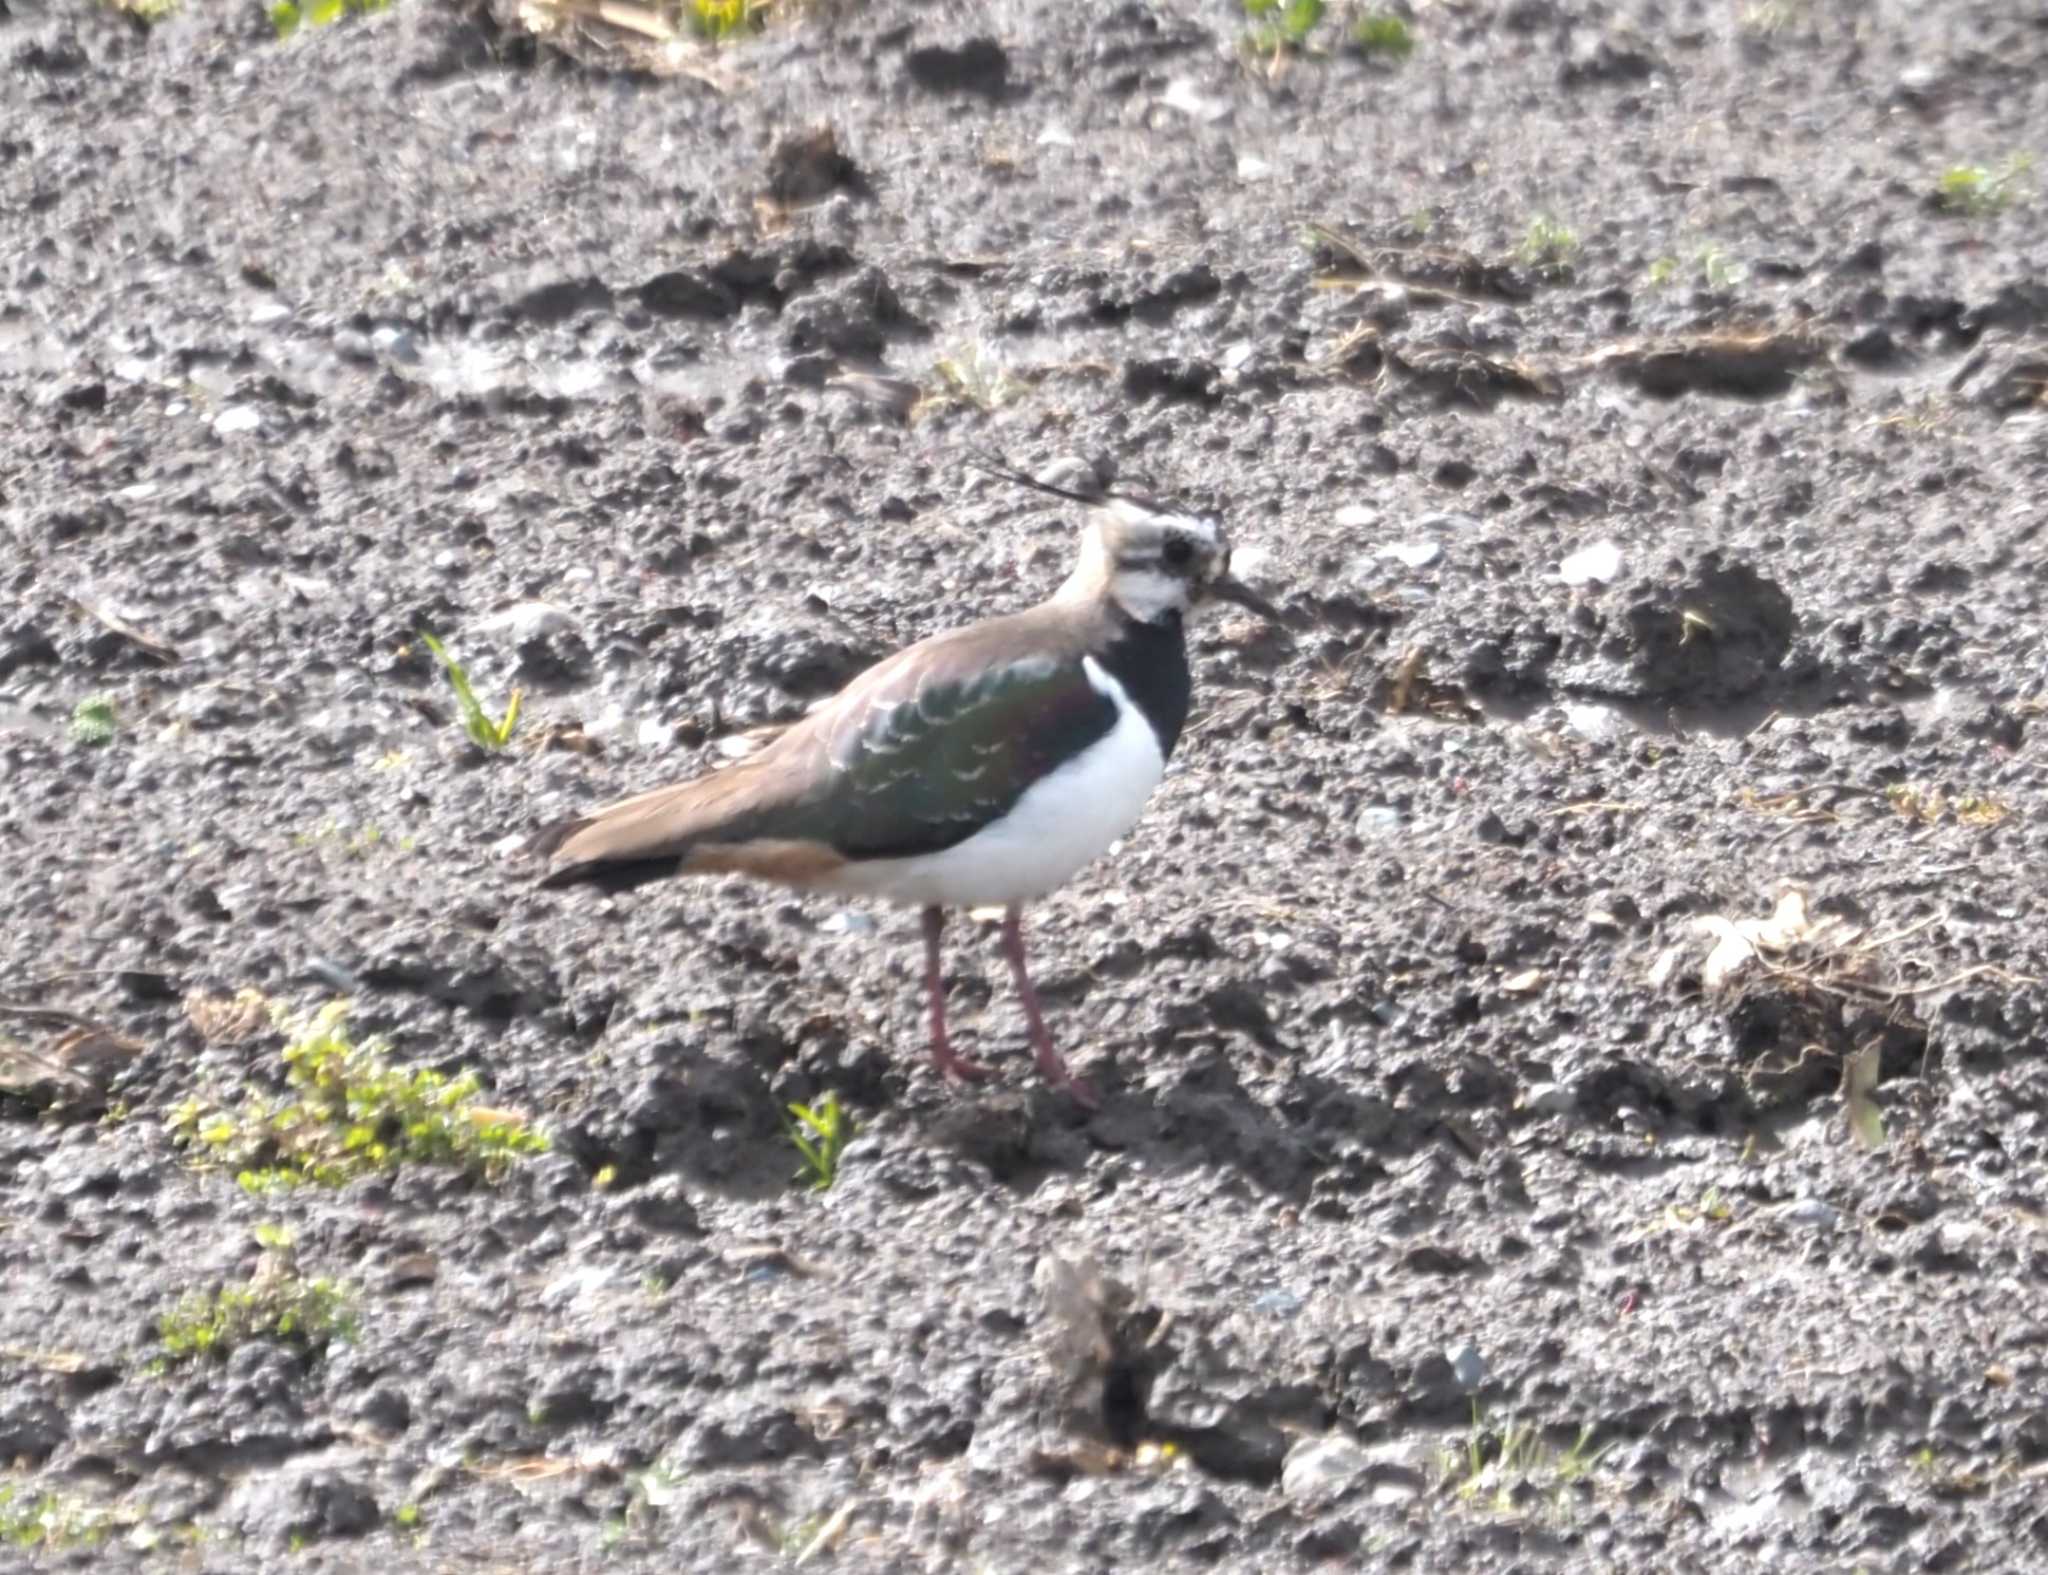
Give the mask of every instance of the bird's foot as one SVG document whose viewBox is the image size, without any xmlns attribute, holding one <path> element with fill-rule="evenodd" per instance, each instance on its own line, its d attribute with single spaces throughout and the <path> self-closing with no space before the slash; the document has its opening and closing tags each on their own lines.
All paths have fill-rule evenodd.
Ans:
<svg viewBox="0 0 2048 1575">
<path fill-rule="evenodd" d="M 933 1060 L 942 1078 L 950 1082 L 973 1083 L 989 1081 L 998 1075 L 995 1069 L 962 1056 L 946 1044 L 935 1044 L 933 1051 Z"/>
<path fill-rule="evenodd" d="M 1092 1083 L 1071 1073 L 1064 1060 L 1046 1039 L 1034 1045 L 1034 1057 L 1041 1076 L 1050 1084 L 1068 1094 L 1081 1107 L 1092 1112 L 1100 1109 L 1101 1100 Z"/>
<path fill-rule="evenodd" d="M 1101 1097 L 1091 1082 L 1085 1079 L 1071 1076 L 1061 1085 L 1078 1106 L 1091 1113 L 1099 1111 L 1101 1107 Z"/>
</svg>

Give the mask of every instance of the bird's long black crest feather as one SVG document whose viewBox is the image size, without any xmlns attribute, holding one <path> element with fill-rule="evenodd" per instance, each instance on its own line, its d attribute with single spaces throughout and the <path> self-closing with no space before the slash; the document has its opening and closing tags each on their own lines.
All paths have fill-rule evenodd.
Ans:
<svg viewBox="0 0 2048 1575">
<path fill-rule="evenodd" d="M 1034 491 L 1098 509 L 1117 499 L 1150 513 L 1161 515 L 1186 514 L 1192 512 L 1187 506 L 1164 497 L 1142 495 L 1120 486 L 1103 484 L 1100 491 L 1093 493 L 1082 492 L 1044 481 L 1018 469 L 994 452 L 982 451 L 969 457 L 970 466 L 998 478 Z"/>
<path fill-rule="evenodd" d="M 1011 465 L 998 454 L 985 450 L 969 457 L 970 467 L 1014 484 L 1049 495 L 1091 506 L 1098 505 L 1103 501 L 1103 494 L 1088 494 L 1043 481 Z"/>
</svg>

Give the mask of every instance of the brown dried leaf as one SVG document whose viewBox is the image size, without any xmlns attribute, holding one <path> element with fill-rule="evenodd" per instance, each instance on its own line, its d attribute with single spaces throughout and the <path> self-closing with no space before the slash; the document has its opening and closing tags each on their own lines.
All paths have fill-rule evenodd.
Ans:
<svg viewBox="0 0 2048 1575">
<path fill-rule="evenodd" d="M 261 991 L 246 986 L 231 998 L 207 995 L 196 990 L 185 997 L 183 1004 L 187 1019 L 210 1046 L 239 1044 L 270 1028 L 273 1020 L 271 1004 Z"/>
<path fill-rule="evenodd" d="M 100 605 L 73 596 L 71 601 L 74 608 L 98 622 L 111 632 L 128 641 L 149 656 L 167 665 L 177 664 L 181 655 L 174 645 L 146 632 Z"/>
<path fill-rule="evenodd" d="M 51 1056 L 69 1071 L 103 1088 L 117 1072 L 144 1049 L 142 1042 L 96 1025 L 82 1025 L 65 1032 L 52 1048 Z"/>
<path fill-rule="evenodd" d="M 1874 1040 L 1844 1059 L 1841 1089 L 1850 1132 L 1862 1147 L 1873 1152 L 1882 1149 L 1886 1141 L 1886 1128 L 1881 1111 L 1871 1096 L 1878 1080 L 1881 1060 L 1881 1041 Z"/>
</svg>

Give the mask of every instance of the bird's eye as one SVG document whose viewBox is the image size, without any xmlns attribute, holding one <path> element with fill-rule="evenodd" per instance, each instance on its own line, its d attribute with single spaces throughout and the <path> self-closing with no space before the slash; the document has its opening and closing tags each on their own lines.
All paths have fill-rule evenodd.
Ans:
<svg viewBox="0 0 2048 1575">
<path fill-rule="evenodd" d="M 1177 568 L 1186 566 L 1193 555 L 1193 544 L 1188 538 L 1181 536 L 1173 536 L 1168 538 L 1162 549 L 1162 559 L 1168 566 Z"/>
</svg>

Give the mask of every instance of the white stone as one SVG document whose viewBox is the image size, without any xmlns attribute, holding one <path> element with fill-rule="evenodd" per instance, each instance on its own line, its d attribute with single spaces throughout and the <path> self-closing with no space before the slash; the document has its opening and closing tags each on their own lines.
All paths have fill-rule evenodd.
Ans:
<svg viewBox="0 0 2048 1575">
<path fill-rule="evenodd" d="M 1304 1438 L 1293 1446 L 1285 1458 L 1282 1477 L 1283 1493 L 1294 1499 L 1328 1496 L 1340 1491 L 1362 1476 L 1373 1464 L 1372 1457 L 1356 1443 L 1346 1438 L 1332 1435 L 1318 1438 Z"/>
<path fill-rule="evenodd" d="M 1567 585 L 1578 586 L 1595 583 L 1609 583 L 1621 573 L 1622 559 L 1619 547 L 1613 541 L 1604 539 L 1566 557 L 1559 565 L 1558 574 Z"/>
<path fill-rule="evenodd" d="M 482 620 L 476 626 L 479 633 L 508 635 L 516 644 L 569 631 L 576 627 L 574 619 L 560 607 L 540 600 L 520 603 Z"/>
</svg>

